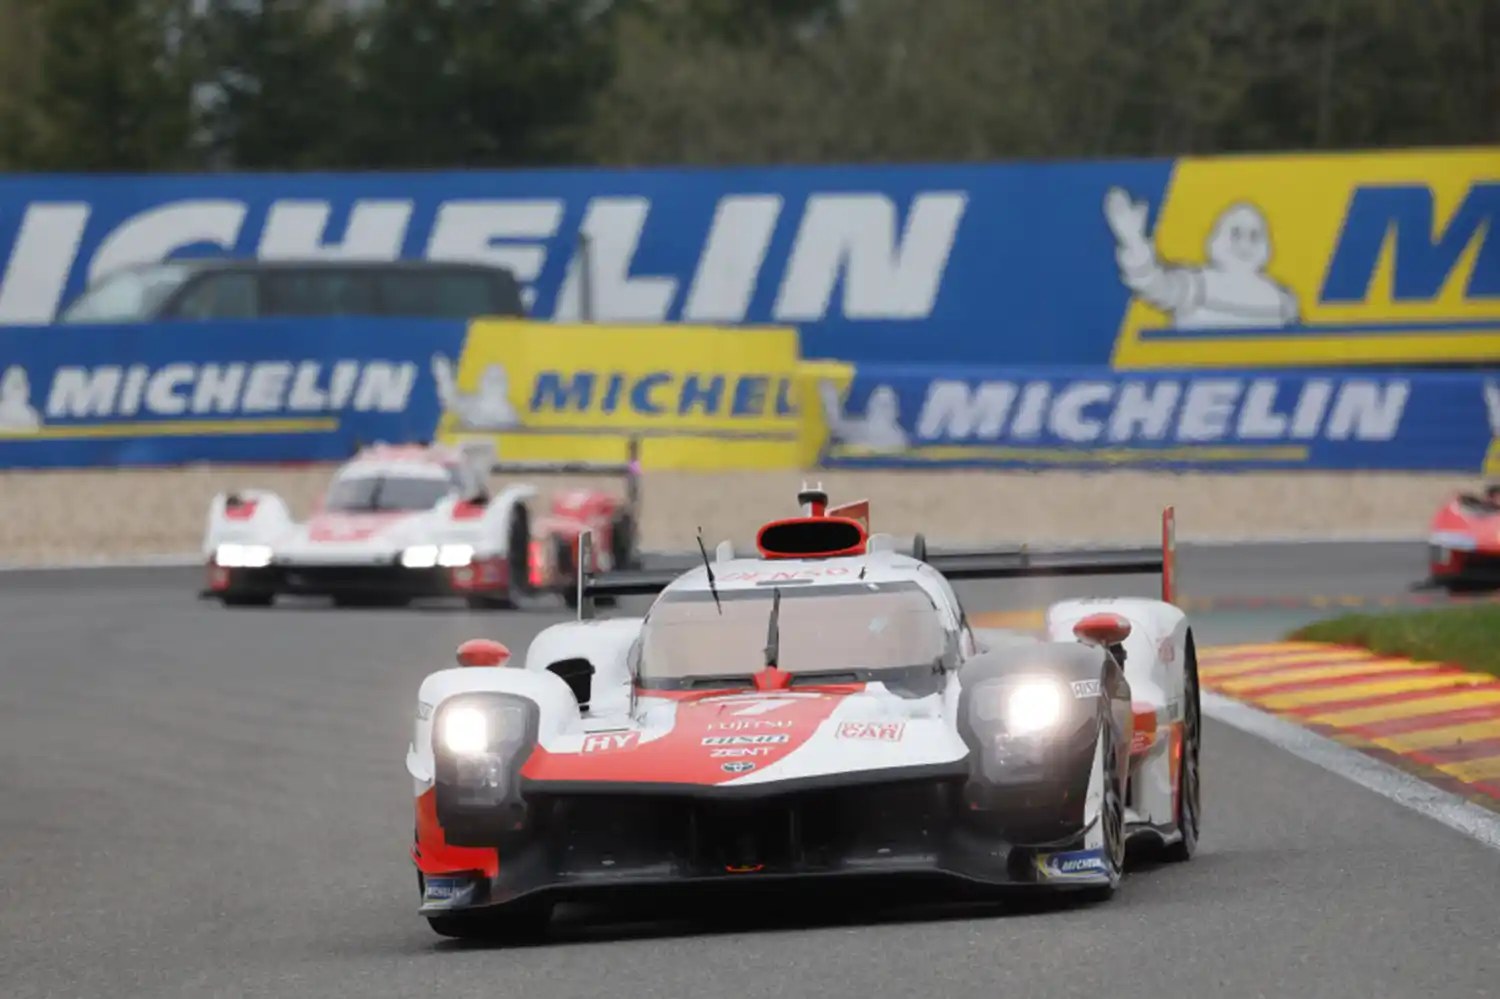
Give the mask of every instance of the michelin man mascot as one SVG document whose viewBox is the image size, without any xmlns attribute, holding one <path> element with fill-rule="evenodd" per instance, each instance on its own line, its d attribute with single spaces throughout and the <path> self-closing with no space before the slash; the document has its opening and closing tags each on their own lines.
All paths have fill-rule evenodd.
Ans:
<svg viewBox="0 0 1500 999">
<path fill-rule="evenodd" d="M 26 368 L 12 364 L 0 377 L 0 430 L 15 432 L 37 431 L 43 426 L 39 412 L 30 404 L 30 383 Z"/>
<path fill-rule="evenodd" d="M 505 430 L 519 427 L 520 420 L 509 398 L 509 377 L 503 364 L 492 364 L 484 368 L 476 392 L 466 393 L 459 390 L 454 365 L 445 355 L 437 354 L 430 360 L 439 398 L 445 411 L 453 415 L 462 428 L 474 430 Z"/>
<path fill-rule="evenodd" d="M 1247 328 L 1282 328 L 1299 322 L 1299 303 L 1295 293 L 1265 272 L 1272 253 L 1267 221 L 1260 209 L 1247 203 L 1234 204 L 1222 212 L 1213 224 L 1206 243 L 1206 264 L 1200 267 L 1162 262 L 1145 230 L 1149 205 L 1114 187 L 1105 195 L 1104 214 L 1117 243 L 1116 258 L 1122 282 L 1138 299 L 1170 315 L 1175 329 Z"/>
<path fill-rule="evenodd" d="M 899 423 L 899 401 L 895 390 L 887 385 L 879 385 L 872 390 L 863 417 L 846 414 L 841 403 L 838 386 L 831 380 L 820 380 L 818 388 L 831 443 L 864 448 L 880 453 L 898 453 L 907 449 L 909 445 L 908 435 Z"/>
</svg>

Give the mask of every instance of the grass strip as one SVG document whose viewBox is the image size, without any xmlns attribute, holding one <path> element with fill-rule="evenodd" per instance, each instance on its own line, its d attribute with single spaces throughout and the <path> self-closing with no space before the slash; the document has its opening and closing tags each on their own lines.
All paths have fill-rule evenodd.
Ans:
<svg viewBox="0 0 1500 999">
<path fill-rule="evenodd" d="M 1305 626 L 1288 636 L 1289 640 L 1333 643 L 1367 648 L 1376 654 L 1455 664 L 1474 671 L 1500 676 L 1500 604 L 1480 604 L 1392 614 L 1356 614 L 1324 620 Z"/>
</svg>

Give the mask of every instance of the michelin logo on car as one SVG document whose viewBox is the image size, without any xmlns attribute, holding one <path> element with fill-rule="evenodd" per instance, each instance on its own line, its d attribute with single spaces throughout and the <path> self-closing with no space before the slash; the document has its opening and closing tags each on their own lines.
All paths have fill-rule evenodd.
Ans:
<svg viewBox="0 0 1500 999">
<path fill-rule="evenodd" d="M 0 326 L 52 322 L 64 301 L 109 272 L 179 256 L 208 254 L 273 259 L 317 257 L 368 260 L 424 259 L 486 263 L 509 268 L 523 285 L 526 304 L 535 317 L 567 321 L 583 318 L 583 287 L 589 286 L 597 320 L 649 323 L 817 322 L 832 314 L 851 320 L 923 320 L 932 314 L 969 199 L 960 191 L 920 191 L 903 207 L 885 193 L 821 192 L 798 199 L 777 194 L 726 194 L 713 206 L 702 241 L 651 274 L 638 250 L 660 244 L 664 232 L 699 231 L 695 212 L 655 204 L 647 197 L 598 196 L 572 203 L 563 198 L 276 198 L 265 207 L 234 196 L 165 201 L 118 219 L 107 205 L 67 199 L 38 200 L 26 205 L 13 235 L 0 289 Z M 590 266 L 585 273 L 576 235 L 586 235 Z"/>
<path fill-rule="evenodd" d="M 1046 880 L 1063 881 L 1108 881 L 1108 867 L 1102 851 L 1095 849 L 1069 852 L 1040 854 L 1036 859 L 1038 873 Z"/>
</svg>

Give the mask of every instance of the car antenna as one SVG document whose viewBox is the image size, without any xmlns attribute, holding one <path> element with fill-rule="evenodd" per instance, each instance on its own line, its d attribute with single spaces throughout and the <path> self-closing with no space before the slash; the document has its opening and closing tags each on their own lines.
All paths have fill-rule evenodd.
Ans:
<svg viewBox="0 0 1500 999">
<path fill-rule="evenodd" d="M 718 612 L 722 617 L 722 606 L 716 586 L 716 580 L 703 538 L 700 525 L 697 535 L 697 542 L 706 572 L 709 589 L 715 603 Z"/>
<path fill-rule="evenodd" d="M 779 669 L 779 615 L 781 600 L 780 588 L 776 586 L 773 590 L 773 598 L 768 625 L 767 644 L 765 648 L 765 666 L 769 669 Z"/>
</svg>

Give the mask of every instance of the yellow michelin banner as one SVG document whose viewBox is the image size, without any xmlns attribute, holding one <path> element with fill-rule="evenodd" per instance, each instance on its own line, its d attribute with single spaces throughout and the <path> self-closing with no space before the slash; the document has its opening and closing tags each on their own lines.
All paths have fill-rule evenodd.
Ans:
<svg viewBox="0 0 1500 999">
<path fill-rule="evenodd" d="M 437 364 L 434 372 L 443 406 L 437 437 L 449 443 L 478 439 L 493 442 L 504 459 L 618 462 L 630 437 L 642 440 L 642 463 L 653 469 L 794 469 L 816 460 L 823 424 L 818 406 L 806 407 L 808 370 L 801 362 L 797 330 L 788 328 L 726 329 L 696 326 L 573 325 L 487 318 L 471 323 L 459 361 L 451 370 Z"/>
<path fill-rule="evenodd" d="M 1112 367 L 1122 370 L 1495 361 L 1500 354 L 1500 235 L 1493 230 L 1500 215 L 1500 148 L 1398 152 L 1193 158 L 1176 160 L 1152 233 L 1148 234 L 1149 204 L 1127 189 L 1110 190 L 1104 212 L 1116 244 L 1116 262 L 1131 299 L 1116 335 Z"/>
</svg>

